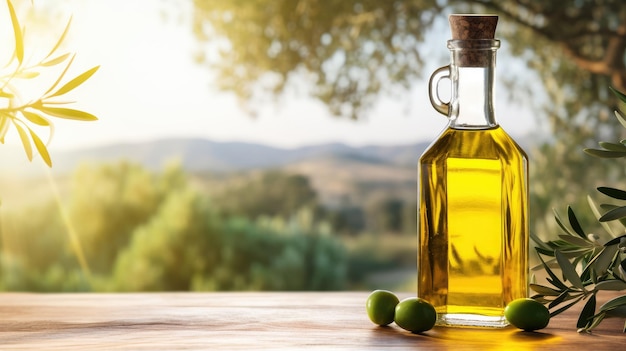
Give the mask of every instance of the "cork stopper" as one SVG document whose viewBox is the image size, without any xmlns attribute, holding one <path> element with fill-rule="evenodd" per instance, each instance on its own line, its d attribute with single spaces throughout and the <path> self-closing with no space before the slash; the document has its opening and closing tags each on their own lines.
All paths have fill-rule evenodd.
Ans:
<svg viewBox="0 0 626 351">
<path fill-rule="evenodd" d="M 463 50 L 458 51 L 456 58 L 456 65 L 464 67 L 482 67 L 489 66 L 492 55 L 491 51 L 485 50 L 486 47 L 485 40 L 494 40 L 498 16 L 494 15 L 462 15 L 454 14 L 449 16 L 449 20 L 452 34 L 452 40 L 459 40 L 463 41 L 462 46 Z M 486 46 L 490 48 L 491 44 Z"/>
<path fill-rule="evenodd" d="M 464 40 L 487 39 L 495 39 L 495 31 L 498 20 L 498 16 L 494 15 L 460 15 L 454 14 L 449 16 L 449 19 L 453 40 Z"/>
</svg>

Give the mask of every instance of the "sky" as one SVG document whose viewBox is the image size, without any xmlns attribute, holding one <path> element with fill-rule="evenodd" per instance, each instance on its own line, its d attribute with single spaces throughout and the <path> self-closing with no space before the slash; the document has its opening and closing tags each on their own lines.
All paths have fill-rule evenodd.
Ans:
<svg viewBox="0 0 626 351">
<path fill-rule="evenodd" d="M 294 94 L 284 104 L 264 106 L 255 119 L 242 111 L 233 93 L 217 91 L 210 69 L 194 63 L 193 55 L 199 44 L 195 41 L 189 22 L 191 7 L 188 1 L 122 0 L 53 0 L 60 14 L 58 28 L 50 28 L 51 32 L 61 33 L 66 19 L 72 16 L 72 23 L 65 49 L 77 53 L 72 72 L 77 74 L 95 65 L 100 65 L 99 71 L 88 81 L 71 94 L 76 107 L 97 115 L 100 120 L 93 122 L 57 121 L 53 141 L 49 146 L 50 151 L 97 146 L 119 142 L 132 142 L 174 137 L 197 137 L 220 141 L 247 141 L 288 148 L 327 142 L 340 142 L 352 145 L 392 145 L 434 140 L 446 125 L 446 118 L 436 113 L 429 103 L 426 80 L 416 81 L 413 89 L 400 97 L 383 97 L 365 119 L 357 121 L 332 117 L 322 104 L 302 94 Z M 509 103 L 502 93 L 496 98 L 496 109 L 499 122 L 512 135 L 524 135 L 537 128 L 538 122 L 527 109 Z M 425 57 L 447 58 L 446 37 L 437 37 L 424 44 Z M 427 62 L 423 76 L 427 79 L 433 70 L 450 62 Z M 41 6 L 42 0 L 34 0 L 35 6 Z M 503 68 L 499 60 L 498 75 Z M 0 15 L 7 16 L 4 8 Z"/>
</svg>

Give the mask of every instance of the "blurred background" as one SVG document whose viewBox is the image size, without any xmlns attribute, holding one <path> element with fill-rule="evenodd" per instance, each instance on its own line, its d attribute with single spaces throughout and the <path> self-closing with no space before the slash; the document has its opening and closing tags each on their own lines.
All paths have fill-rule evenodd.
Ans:
<svg viewBox="0 0 626 351">
<path fill-rule="evenodd" d="M 529 154 L 531 182 L 531 230 L 541 238 L 559 234 L 552 210 L 566 215 L 568 205 L 575 209 L 585 229 L 597 226 L 585 200 L 599 185 L 624 186 L 624 170 L 581 152 L 599 141 L 624 139 L 623 129 L 611 114 L 617 103 L 608 86 L 626 91 L 626 8 L 621 0 L 540 1 L 368 0 L 108 0 L 13 0 L 25 30 L 25 45 L 35 54 L 50 49 L 71 17 L 71 27 L 62 48 L 78 53 L 72 69 L 77 73 L 99 64 L 99 71 L 71 95 L 77 106 L 99 117 L 98 122 L 57 121 L 49 148 L 54 166 L 49 169 L 40 158 L 27 161 L 15 129 L 9 131 L 0 153 L 0 290 L 15 291 L 315 290 L 371 289 L 416 291 L 417 162 L 422 152 L 446 126 L 446 119 L 435 112 L 428 101 L 427 79 L 437 67 L 449 64 L 447 15 L 453 13 L 492 13 L 500 16 L 497 34 L 503 45 L 498 52 L 496 118 Z M 13 47 L 9 15 L 4 2 L 0 7 L 2 57 L 11 55 Z"/>
</svg>

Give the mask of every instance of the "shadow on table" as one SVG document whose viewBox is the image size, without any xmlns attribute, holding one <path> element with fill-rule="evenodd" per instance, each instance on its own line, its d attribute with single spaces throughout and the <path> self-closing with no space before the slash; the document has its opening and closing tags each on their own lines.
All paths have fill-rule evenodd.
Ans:
<svg viewBox="0 0 626 351">
<path fill-rule="evenodd" d="M 509 351 L 542 349 L 549 350 L 551 345 L 557 345 L 563 337 L 545 332 L 527 332 L 512 328 L 497 330 L 473 328 L 455 328 L 437 327 L 424 333 L 414 334 L 403 330 L 395 326 L 373 328 L 370 340 L 371 344 L 377 346 L 408 346 L 412 345 L 420 349 L 452 350 L 457 351 L 465 349 L 480 350 L 505 350 Z"/>
</svg>

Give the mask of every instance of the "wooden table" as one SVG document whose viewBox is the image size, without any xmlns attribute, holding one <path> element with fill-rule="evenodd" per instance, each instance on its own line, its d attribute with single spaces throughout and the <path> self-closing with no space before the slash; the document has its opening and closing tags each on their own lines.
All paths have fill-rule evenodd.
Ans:
<svg viewBox="0 0 626 351">
<path fill-rule="evenodd" d="M 576 333 L 575 323 L 578 310 L 568 312 L 552 319 L 547 329 L 533 333 L 520 331 L 511 327 L 500 330 L 445 328 L 437 327 L 421 335 L 408 333 L 395 326 L 377 327 L 368 320 L 364 305 L 369 292 L 302 292 L 290 293 L 236 292 L 232 293 L 152 293 L 130 294 L 46 294 L 8 293 L 0 294 L 0 350 L 200 350 L 317 349 L 332 350 L 343 349 L 366 350 L 398 349 L 423 350 L 610 350 L 626 350 L 626 334 L 621 332 L 625 320 L 615 319 L 606 320 L 592 335 Z M 400 299 L 411 294 L 399 294 Z"/>
</svg>

